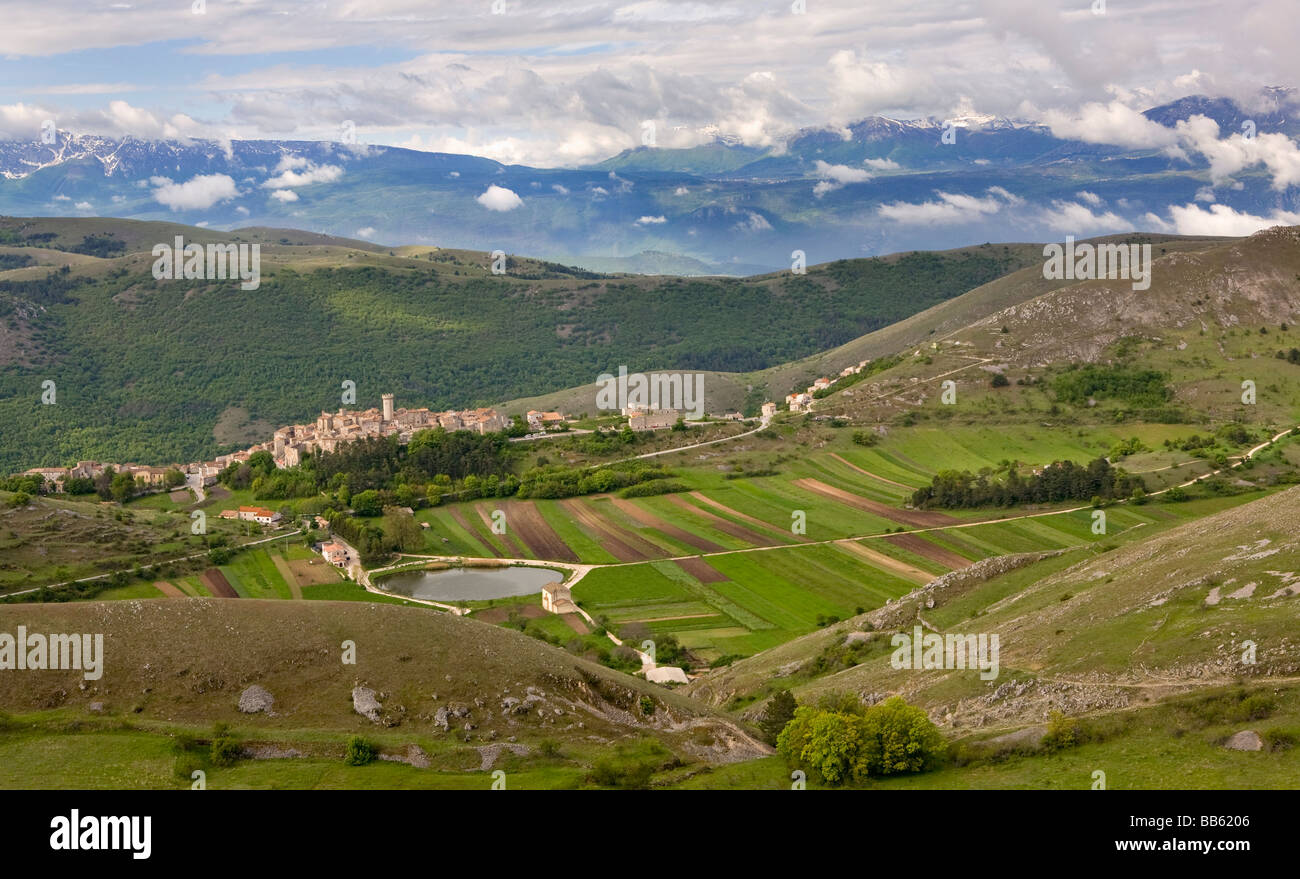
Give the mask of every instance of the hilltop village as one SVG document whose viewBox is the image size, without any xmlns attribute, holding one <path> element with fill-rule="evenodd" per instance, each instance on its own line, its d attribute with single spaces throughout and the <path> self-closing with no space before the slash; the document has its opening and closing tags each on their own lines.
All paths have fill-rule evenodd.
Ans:
<svg viewBox="0 0 1300 879">
<path fill-rule="evenodd" d="M 245 462 L 257 451 L 271 452 L 277 468 L 297 467 L 304 454 L 335 451 L 339 446 L 363 438 L 397 435 L 404 444 L 419 430 L 441 428 L 450 431 L 467 430 L 482 434 L 503 431 L 511 425 L 509 419 L 490 408 L 438 412 L 423 408 L 413 409 L 395 408 L 395 396 L 390 393 L 382 395 L 382 409 L 323 411 L 312 423 L 286 426 L 275 430 L 272 440 L 204 461 L 168 467 L 88 461 L 81 461 L 71 467 L 38 467 L 24 471 L 24 475 L 40 475 L 55 491 L 63 491 L 65 481 L 73 479 L 95 479 L 111 468 L 117 473 L 127 473 L 144 488 L 169 488 L 186 483 L 199 487 L 215 483 L 219 473 L 231 464 Z M 529 428 L 541 429 L 567 420 L 560 413 L 528 412 Z"/>
</svg>

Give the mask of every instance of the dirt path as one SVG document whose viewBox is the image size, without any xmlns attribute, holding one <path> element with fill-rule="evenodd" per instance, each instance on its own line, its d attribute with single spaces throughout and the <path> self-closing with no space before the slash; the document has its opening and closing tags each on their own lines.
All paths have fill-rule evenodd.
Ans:
<svg viewBox="0 0 1300 879">
<path fill-rule="evenodd" d="M 290 590 L 292 599 L 297 600 L 303 600 L 303 595 L 295 574 L 289 565 L 286 559 L 277 553 L 273 552 L 268 552 L 277 570 L 285 581 Z"/>
<path fill-rule="evenodd" d="M 829 456 L 859 473 L 890 485 L 906 490 L 909 494 L 916 490 L 912 487 L 892 480 L 871 472 L 849 461 L 838 454 L 833 453 Z"/>
<path fill-rule="evenodd" d="M 813 478 L 803 478 L 793 481 L 794 485 L 822 496 L 873 514 L 888 520 L 915 527 L 937 527 L 959 524 L 962 520 L 940 513 L 900 509 L 835 487 Z"/>
<path fill-rule="evenodd" d="M 934 575 L 906 563 L 864 546 L 858 543 L 852 542 L 841 544 L 844 548 L 859 556 L 872 565 L 900 575 L 904 578 L 923 585 L 934 579 Z"/>
</svg>

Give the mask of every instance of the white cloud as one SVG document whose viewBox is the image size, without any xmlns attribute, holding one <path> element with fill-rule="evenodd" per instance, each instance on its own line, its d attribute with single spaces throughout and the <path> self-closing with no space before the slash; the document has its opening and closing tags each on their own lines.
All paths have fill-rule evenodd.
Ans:
<svg viewBox="0 0 1300 879">
<path fill-rule="evenodd" d="M 564 186 L 560 184 L 553 184 L 551 187 L 553 191 L 560 195 L 568 195 L 570 191 Z"/>
<path fill-rule="evenodd" d="M 226 174 L 211 174 L 209 175 L 197 175 L 187 182 L 178 184 L 167 178 L 150 178 L 156 187 L 153 194 L 154 200 L 174 211 L 207 209 L 218 203 L 235 197 L 238 193 L 234 180 Z"/>
<path fill-rule="evenodd" d="M 74 208 L 79 211 L 93 211 L 93 205 L 87 201 L 82 201 L 75 204 Z"/>
<path fill-rule="evenodd" d="M 377 230 L 372 227 L 362 227 L 355 232 L 356 236 L 363 239 L 371 239 L 377 234 Z"/>
<path fill-rule="evenodd" d="M 689 190 L 684 186 L 679 186 L 674 190 L 674 195 L 678 196 L 682 196 L 688 194 Z"/>
<path fill-rule="evenodd" d="M 1102 199 L 1097 195 L 1089 191 L 1079 191 L 1075 195 L 1084 202 L 1095 207 L 1102 205 Z"/>
<path fill-rule="evenodd" d="M 635 221 L 635 225 L 644 225 L 663 224 L 667 222 L 665 216 L 643 216 Z"/>
<path fill-rule="evenodd" d="M 294 202 L 299 200 L 298 194 L 292 190 L 286 189 L 277 189 L 271 193 L 271 198 L 275 199 L 283 203 Z"/>
<path fill-rule="evenodd" d="M 489 210 L 499 212 L 506 212 L 522 206 L 523 202 L 518 195 L 509 189 L 497 186 L 494 184 L 489 186 L 487 190 L 476 198 L 477 202 Z"/>
<path fill-rule="evenodd" d="M 1042 116 L 1042 120 L 1057 138 L 1077 140 L 1087 143 L 1116 145 L 1131 148 L 1175 148 L 1178 138 L 1176 132 L 1149 119 L 1140 112 L 1118 101 L 1105 104 L 1095 102 L 1086 104 L 1076 111 L 1047 110 Z"/>
<path fill-rule="evenodd" d="M 748 212 L 747 217 L 734 225 L 734 229 L 741 232 L 750 233 L 755 233 L 769 231 L 773 228 L 768 220 L 761 215 L 755 212 Z"/>
<path fill-rule="evenodd" d="M 262 188 L 277 189 L 286 189 L 318 183 L 329 183 L 338 180 L 343 174 L 343 169 L 336 165 L 318 165 L 300 157 L 284 156 L 276 169 L 277 175 L 262 183 Z"/>
<path fill-rule="evenodd" d="M 1280 225 L 1300 225 L 1300 212 L 1275 210 L 1268 216 L 1255 215 L 1237 211 L 1223 204 L 1212 204 L 1207 208 L 1194 204 L 1169 207 L 1170 220 L 1164 230 L 1187 235 L 1245 236 L 1267 228 Z"/>
<path fill-rule="evenodd" d="M 887 159 L 866 158 L 863 163 L 873 169 L 879 171 L 900 170 L 902 166 L 891 160 Z"/>
<path fill-rule="evenodd" d="M 1037 221 L 1051 230 L 1078 237 L 1113 232 L 1126 231 L 1133 228 L 1132 224 L 1113 212 L 1096 213 L 1089 206 L 1075 202 L 1058 201 L 1052 201 L 1052 208 L 1042 210 Z"/>
<path fill-rule="evenodd" d="M 834 165 L 818 159 L 815 164 L 815 173 L 820 177 L 840 184 L 859 183 L 871 180 L 872 176 L 868 171 L 844 165 Z"/>
<path fill-rule="evenodd" d="M 1005 196 L 1021 201 L 998 186 L 986 191 L 989 195 L 983 198 L 964 194 L 936 191 L 937 201 L 918 203 L 895 202 L 879 206 L 877 213 L 882 217 L 903 224 L 926 225 L 952 225 L 972 222 L 997 213 L 1011 202 Z"/>
</svg>

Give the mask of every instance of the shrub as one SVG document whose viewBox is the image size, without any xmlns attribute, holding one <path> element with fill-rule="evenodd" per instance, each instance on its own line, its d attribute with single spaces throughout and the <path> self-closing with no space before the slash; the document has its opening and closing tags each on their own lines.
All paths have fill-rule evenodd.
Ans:
<svg viewBox="0 0 1300 879">
<path fill-rule="evenodd" d="M 344 762 L 351 766 L 360 766 L 369 764 L 376 759 L 378 750 L 375 744 L 359 736 L 351 736 L 347 742 L 345 749 Z"/>
<path fill-rule="evenodd" d="M 1045 751 L 1052 753 L 1072 747 L 1082 743 L 1085 737 L 1083 729 L 1078 719 L 1065 716 L 1061 711 L 1057 710 L 1050 713 L 1046 733 L 1041 741 L 1041 745 Z"/>
<path fill-rule="evenodd" d="M 209 759 L 212 765 L 219 766 L 229 766 L 235 763 L 241 755 L 242 749 L 238 742 L 230 732 L 227 724 L 218 724 L 214 727 L 214 731 L 209 750 Z"/>
<path fill-rule="evenodd" d="M 1264 731 L 1261 735 L 1265 749 L 1272 752 L 1278 752 L 1290 749 L 1300 742 L 1300 736 L 1293 732 L 1282 728 L 1275 727 Z"/>
<path fill-rule="evenodd" d="M 998 388 L 1008 386 L 1010 383 L 1008 378 L 1003 373 L 997 373 L 992 378 L 990 382 L 991 387 Z"/>
<path fill-rule="evenodd" d="M 941 734 L 922 709 L 908 704 L 899 697 L 892 697 L 863 711 L 852 697 L 828 701 L 819 707 L 800 706 L 777 738 L 777 749 L 791 765 L 802 768 L 830 785 L 864 781 L 869 777 L 922 771 L 932 766 L 946 751 L 946 744 Z"/>
</svg>

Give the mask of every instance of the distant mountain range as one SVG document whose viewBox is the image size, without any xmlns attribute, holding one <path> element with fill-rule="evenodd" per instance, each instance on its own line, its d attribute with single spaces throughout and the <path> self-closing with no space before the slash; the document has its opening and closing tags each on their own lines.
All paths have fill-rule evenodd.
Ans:
<svg viewBox="0 0 1300 879">
<path fill-rule="evenodd" d="M 1177 158 L 1156 149 L 1131 149 L 1058 138 L 1042 125 L 985 117 L 905 121 L 876 116 L 842 130 L 805 130 L 773 148 L 755 148 L 724 138 L 690 149 L 637 148 L 585 169 L 540 169 L 473 157 L 358 144 L 293 141 L 153 141 L 52 133 L 51 142 L 0 142 L 0 212 L 15 216 L 107 216 L 179 222 L 219 229 L 253 226 L 285 226 L 384 243 L 411 243 L 523 254 L 593 269 L 686 274 L 744 274 L 790 266 L 792 251 L 802 250 L 809 263 L 917 249 L 936 249 L 972 243 L 1149 229 L 1148 212 L 1164 217 L 1170 206 L 1207 201 L 1208 168 L 1201 157 Z M 1230 100 L 1190 97 L 1146 111 L 1146 118 L 1168 127 L 1199 113 L 1217 121 L 1225 138 L 1249 118 L 1261 133 L 1300 134 L 1293 93 L 1276 91 L 1276 111 L 1251 114 Z M 1294 197 L 1273 190 L 1267 172 L 1249 168 L 1213 192 L 1213 199 L 1237 211 L 1263 214 L 1296 207 Z"/>
</svg>

